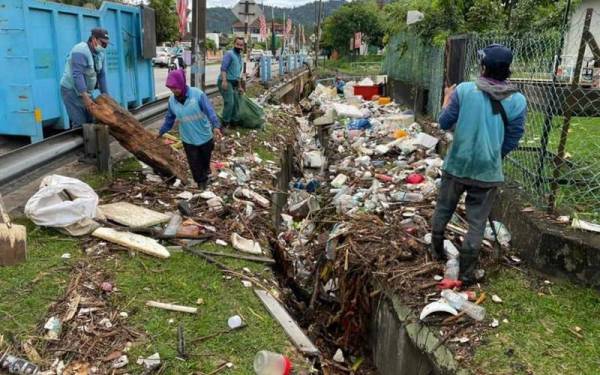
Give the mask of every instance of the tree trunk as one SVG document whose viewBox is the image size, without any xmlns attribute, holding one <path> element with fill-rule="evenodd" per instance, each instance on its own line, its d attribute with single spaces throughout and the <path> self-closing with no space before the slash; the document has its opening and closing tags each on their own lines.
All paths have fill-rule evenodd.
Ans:
<svg viewBox="0 0 600 375">
<path fill-rule="evenodd" d="M 126 149 L 134 155 L 141 161 L 152 167 L 155 172 L 166 179 L 170 179 L 174 177 L 180 179 L 183 184 L 187 184 L 187 168 L 184 162 L 178 157 L 178 153 L 169 146 L 164 144 L 162 140 L 157 138 L 155 134 L 149 132 L 125 109 L 107 95 L 103 94 L 95 100 L 96 104 L 92 110 L 92 115 L 100 122 L 108 125 L 111 135 Z"/>
</svg>

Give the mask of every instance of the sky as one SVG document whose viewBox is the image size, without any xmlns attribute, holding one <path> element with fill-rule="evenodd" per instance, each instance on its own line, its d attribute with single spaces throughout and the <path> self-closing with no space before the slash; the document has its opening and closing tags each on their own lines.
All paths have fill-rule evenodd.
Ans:
<svg viewBox="0 0 600 375">
<path fill-rule="evenodd" d="M 315 0 L 254 0 L 258 4 L 262 4 L 271 6 L 284 7 L 291 7 L 300 6 L 304 4 L 311 2 Z M 236 4 L 239 0 L 207 0 L 207 6 L 210 7 L 224 6 L 225 7 L 231 7 Z"/>
</svg>

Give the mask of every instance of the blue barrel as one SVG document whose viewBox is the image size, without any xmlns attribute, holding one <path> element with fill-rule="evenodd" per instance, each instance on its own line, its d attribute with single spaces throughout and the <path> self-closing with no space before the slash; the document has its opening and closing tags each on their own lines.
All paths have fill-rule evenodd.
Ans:
<svg viewBox="0 0 600 375">
<path fill-rule="evenodd" d="M 43 140 L 43 126 L 51 126 L 58 129 L 69 129 L 69 122 L 60 94 L 60 82 L 67 56 L 74 45 L 89 38 L 91 28 L 102 27 L 108 29 L 111 44 L 107 47 L 106 58 L 108 93 L 123 106 L 129 108 L 139 106 L 154 99 L 154 79 L 151 60 L 142 58 L 142 8 L 105 1 L 99 10 L 31 0 L 0 0 L 0 134 L 30 137 L 32 143 Z"/>
</svg>

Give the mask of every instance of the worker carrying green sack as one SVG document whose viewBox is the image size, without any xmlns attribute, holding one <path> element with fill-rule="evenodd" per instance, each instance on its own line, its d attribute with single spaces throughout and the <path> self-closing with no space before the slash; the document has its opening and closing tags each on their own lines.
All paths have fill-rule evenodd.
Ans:
<svg viewBox="0 0 600 375">
<path fill-rule="evenodd" d="M 243 59 L 241 54 L 244 47 L 244 40 L 240 37 L 236 37 L 234 41 L 234 48 L 226 53 L 223 58 L 217 84 L 219 91 L 223 98 L 224 106 L 222 116 L 223 126 L 226 128 L 239 121 L 239 112 L 238 93 L 243 93 L 243 88 L 241 85 L 241 76 L 243 65 Z"/>
</svg>

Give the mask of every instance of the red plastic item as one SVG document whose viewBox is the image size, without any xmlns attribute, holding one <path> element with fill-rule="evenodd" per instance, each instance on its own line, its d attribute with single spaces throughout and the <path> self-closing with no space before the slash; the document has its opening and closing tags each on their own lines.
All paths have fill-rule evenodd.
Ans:
<svg viewBox="0 0 600 375">
<path fill-rule="evenodd" d="M 292 373 L 292 364 L 290 360 L 286 356 L 282 356 L 284 357 L 285 365 L 283 375 L 291 375 Z"/>
<path fill-rule="evenodd" d="M 422 183 L 425 179 L 422 175 L 415 173 L 413 173 L 406 177 L 406 182 L 410 184 L 417 184 Z"/>
<path fill-rule="evenodd" d="M 354 86 L 354 95 L 358 96 L 358 95 L 362 96 L 364 100 L 372 100 L 372 97 L 376 95 L 380 95 L 380 90 L 379 86 Z"/>
<path fill-rule="evenodd" d="M 459 288 L 461 287 L 463 283 L 461 280 L 457 280 L 447 279 L 446 278 L 444 279 L 438 283 L 437 288 L 441 290 L 446 289 L 450 289 Z"/>
<path fill-rule="evenodd" d="M 391 182 L 393 181 L 393 177 L 389 176 L 390 175 L 380 174 L 376 174 L 373 176 L 382 182 Z"/>
</svg>

